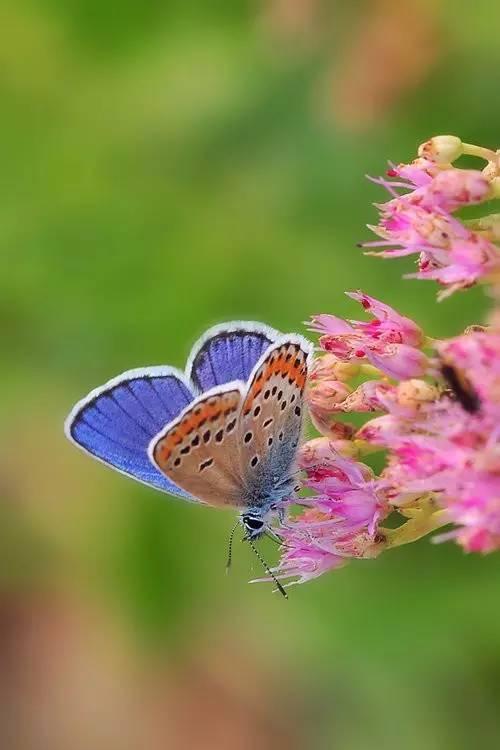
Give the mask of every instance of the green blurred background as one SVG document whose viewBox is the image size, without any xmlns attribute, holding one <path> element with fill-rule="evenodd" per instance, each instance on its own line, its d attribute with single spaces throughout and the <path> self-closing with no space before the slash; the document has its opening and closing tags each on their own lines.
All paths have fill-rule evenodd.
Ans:
<svg viewBox="0 0 500 750">
<path fill-rule="evenodd" d="M 360 287 L 413 317 L 434 335 L 457 332 L 484 315 L 484 296 L 476 289 L 436 306 L 434 286 L 400 279 L 412 261 L 386 263 L 363 257 L 354 244 L 370 236 L 364 225 L 376 217 L 371 204 L 383 196 L 364 176 L 384 172 L 387 160 L 410 161 L 419 143 L 434 134 L 453 132 L 469 142 L 500 147 L 499 6 L 488 1 L 346 0 L 174 1 L 6 0 L 0 11 L 0 200 L 2 384 L 0 395 L 0 492 L 2 501 L 0 595 L 0 746 L 9 750 L 209 748 L 456 749 L 498 746 L 500 685 L 500 568 L 497 557 L 468 557 L 452 545 L 432 546 L 427 539 L 373 561 L 359 562 L 292 592 L 289 602 L 245 581 L 260 571 L 247 548 L 237 546 L 233 575 L 223 575 L 230 515 L 171 501 L 89 460 L 64 440 L 61 423 L 72 404 L 93 387 L 125 369 L 163 362 L 182 366 L 193 340 L 210 324 L 234 318 L 262 320 L 282 330 L 302 330 L 302 322 L 314 312 L 357 313 L 342 291 Z M 272 563 L 277 551 L 262 545 Z"/>
</svg>

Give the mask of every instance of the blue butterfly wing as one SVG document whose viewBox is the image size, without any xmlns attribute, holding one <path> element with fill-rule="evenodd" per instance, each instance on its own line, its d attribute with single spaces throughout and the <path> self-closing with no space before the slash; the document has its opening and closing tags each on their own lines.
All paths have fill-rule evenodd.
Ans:
<svg viewBox="0 0 500 750">
<path fill-rule="evenodd" d="M 187 364 L 187 376 L 193 383 L 199 393 L 214 387 L 238 380 L 246 382 L 263 353 L 279 336 L 279 332 L 262 324 L 254 322 L 235 322 L 212 327 L 204 335 L 193 347 Z"/>
<path fill-rule="evenodd" d="M 154 488 L 190 500 L 196 500 L 191 495 L 178 487 L 153 466 L 147 452 L 150 441 L 194 399 L 190 385 L 182 373 L 168 367 L 151 367 L 126 372 L 93 391 L 75 406 L 66 421 L 66 435 L 76 444 L 85 451 L 118 471 Z"/>
</svg>

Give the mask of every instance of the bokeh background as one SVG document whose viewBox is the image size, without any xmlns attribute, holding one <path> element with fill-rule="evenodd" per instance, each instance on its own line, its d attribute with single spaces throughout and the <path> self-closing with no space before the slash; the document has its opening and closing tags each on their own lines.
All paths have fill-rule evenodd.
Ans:
<svg viewBox="0 0 500 750">
<path fill-rule="evenodd" d="M 64 440 L 61 423 L 72 404 L 90 389 L 131 366 L 166 363 L 182 366 L 193 340 L 210 324 L 234 318 L 262 320 L 283 330 L 302 330 L 302 321 L 315 312 L 357 313 L 342 291 L 360 287 L 412 316 L 434 335 L 450 334 L 481 318 L 487 305 L 480 289 L 435 305 L 433 286 L 400 279 L 412 261 L 387 263 L 363 257 L 354 244 L 369 237 L 365 224 L 376 217 L 371 204 L 383 196 L 364 176 L 384 172 L 387 160 L 406 161 L 429 135 L 452 132 L 471 142 L 500 147 L 499 7 L 488 0 L 246 0 L 189 1 L 5 0 L 0 10 L 0 306 L 2 373 L 0 396 L 0 746 L 9 750 L 101 750 L 334 748 L 339 750 L 495 747 L 500 743 L 500 568 L 498 558 L 465 556 L 457 547 L 421 542 L 372 561 L 357 562 L 307 586 L 293 588 L 289 602 L 245 581 L 260 571 L 249 550 L 238 545 L 233 575 L 224 576 L 226 543 L 233 516 L 172 501 L 91 461 Z M 276 557 L 273 545 L 262 545 L 271 563 Z"/>
</svg>

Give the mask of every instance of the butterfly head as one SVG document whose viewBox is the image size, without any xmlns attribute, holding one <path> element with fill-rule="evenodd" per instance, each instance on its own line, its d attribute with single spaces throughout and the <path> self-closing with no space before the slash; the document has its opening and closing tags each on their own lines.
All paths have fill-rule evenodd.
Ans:
<svg viewBox="0 0 500 750">
<path fill-rule="evenodd" d="M 265 532 L 267 525 L 265 520 L 262 515 L 257 511 L 253 512 L 247 511 L 240 515 L 240 522 L 244 530 L 246 539 L 255 539 L 261 536 Z"/>
<path fill-rule="evenodd" d="M 240 515 L 239 520 L 244 529 L 244 536 L 243 541 L 248 542 L 253 551 L 263 566 L 269 576 L 274 582 L 278 591 L 281 593 L 284 598 L 289 598 L 283 586 L 278 579 L 275 573 L 263 558 L 253 541 L 266 532 L 269 533 L 270 526 L 265 517 L 269 511 L 264 513 L 258 509 L 253 510 L 248 510 Z M 228 570 L 231 560 L 231 545 L 232 535 L 231 533 L 227 568 Z M 274 508 L 269 509 L 274 511 Z"/>
</svg>

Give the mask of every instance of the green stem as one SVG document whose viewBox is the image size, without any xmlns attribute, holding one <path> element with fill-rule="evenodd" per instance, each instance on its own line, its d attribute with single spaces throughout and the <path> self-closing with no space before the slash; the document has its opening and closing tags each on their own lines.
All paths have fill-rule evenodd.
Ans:
<svg viewBox="0 0 500 750">
<path fill-rule="evenodd" d="M 380 528 L 379 532 L 385 536 L 384 549 L 388 549 L 410 543 L 414 542 L 433 531 L 451 522 L 446 510 L 440 510 L 429 513 L 424 509 L 416 512 L 414 517 L 407 521 L 401 526 L 395 529 L 388 529 Z"/>
<path fill-rule="evenodd" d="M 483 159 L 487 161 L 495 161 L 498 157 L 495 151 L 493 151 L 490 149 L 472 144 L 462 143 L 463 153 L 467 155 L 476 156 Z"/>
<path fill-rule="evenodd" d="M 379 378 L 384 377 L 382 372 L 374 366 L 370 364 L 361 364 L 359 370 L 360 368 L 360 374 L 373 378 Z"/>
</svg>

